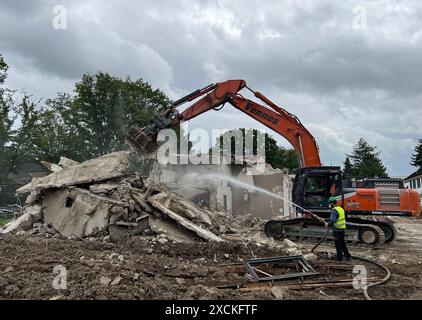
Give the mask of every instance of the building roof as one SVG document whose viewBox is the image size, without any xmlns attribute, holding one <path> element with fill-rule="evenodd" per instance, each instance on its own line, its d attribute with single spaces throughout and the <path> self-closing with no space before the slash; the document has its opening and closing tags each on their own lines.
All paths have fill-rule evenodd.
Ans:
<svg viewBox="0 0 422 320">
<path fill-rule="evenodd" d="M 420 175 L 422 175 L 422 167 L 420 168 L 404 179 L 404 180 L 408 180 Z"/>
</svg>

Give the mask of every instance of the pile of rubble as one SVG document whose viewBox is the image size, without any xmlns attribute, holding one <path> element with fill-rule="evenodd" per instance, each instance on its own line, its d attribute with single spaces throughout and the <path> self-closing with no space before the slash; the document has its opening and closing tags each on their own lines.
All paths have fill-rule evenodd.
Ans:
<svg viewBox="0 0 422 320">
<path fill-rule="evenodd" d="M 53 237 L 75 239 L 79 238 L 117 241 L 135 235 L 143 235 L 158 243 L 175 242 L 213 241 L 220 242 L 227 240 L 241 241 L 250 240 L 265 244 L 274 243 L 262 234 L 263 222 L 259 218 L 249 215 L 235 217 L 223 212 L 214 212 L 200 207 L 176 193 L 170 191 L 163 185 L 143 180 L 136 169 L 139 165 L 138 160 L 126 151 L 112 153 L 80 163 L 63 157 L 58 164 L 44 163 L 52 173 L 44 177 L 33 178 L 32 182 L 16 190 L 20 194 L 29 194 L 22 215 L 1 228 L 0 233 L 33 234 L 43 234 Z"/>
</svg>

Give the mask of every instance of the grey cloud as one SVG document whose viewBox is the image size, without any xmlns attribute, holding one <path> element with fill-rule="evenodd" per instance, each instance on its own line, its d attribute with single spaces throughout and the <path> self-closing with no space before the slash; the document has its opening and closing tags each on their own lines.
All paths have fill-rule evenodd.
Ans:
<svg viewBox="0 0 422 320">
<path fill-rule="evenodd" d="M 23 2 L 6 0 L 0 3 L 0 49 L 10 65 L 9 83 L 33 90 L 35 95 L 46 95 L 67 88 L 85 72 L 107 71 L 120 76 L 142 77 L 175 98 L 212 82 L 235 78 L 243 78 L 254 88 L 299 117 L 317 138 L 324 164 L 340 164 L 359 137 L 366 137 L 371 144 L 378 145 L 391 175 L 407 175 L 412 169 L 408 163 L 416 140 L 422 136 L 421 118 L 422 84 L 419 78 L 422 73 L 422 4 L 418 1 L 388 1 L 380 0 L 362 3 L 367 10 L 367 30 L 353 29 L 354 9 L 361 1 L 226 1 L 110 1 L 28 1 Z M 223 111 L 210 113 L 192 120 L 190 127 L 213 128 L 264 127 L 233 108 L 227 106 Z M 69 30 L 59 31 L 52 28 L 52 6 L 63 3 L 68 9 Z M 276 136 L 279 142 L 286 146 L 286 141 Z"/>
<path fill-rule="evenodd" d="M 33 0 L 29 1 L 25 0 L 2 0 L 0 4 L 0 10 L 21 18 L 27 18 L 27 17 L 37 13 L 38 10 L 42 8 L 43 4 L 42 0 Z"/>
</svg>

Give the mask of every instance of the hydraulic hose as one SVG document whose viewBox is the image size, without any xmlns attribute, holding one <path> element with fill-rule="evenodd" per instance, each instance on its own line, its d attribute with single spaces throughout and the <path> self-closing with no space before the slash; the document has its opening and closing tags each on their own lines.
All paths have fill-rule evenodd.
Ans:
<svg viewBox="0 0 422 320">
<path fill-rule="evenodd" d="M 368 289 L 377 285 L 380 285 L 384 283 L 390 279 L 391 275 L 391 273 L 389 269 L 377 262 L 369 259 L 355 256 L 352 256 L 353 259 L 355 259 L 374 264 L 375 265 L 382 269 L 386 272 L 386 276 L 381 280 L 380 281 L 369 284 L 366 285 L 363 289 L 363 293 L 366 300 L 373 300 L 369 297 L 368 293 Z M 312 253 L 324 240 L 325 240 L 328 235 L 329 231 L 328 227 L 327 230 L 325 234 L 311 250 Z M 329 252 L 324 252 L 327 253 Z"/>
</svg>

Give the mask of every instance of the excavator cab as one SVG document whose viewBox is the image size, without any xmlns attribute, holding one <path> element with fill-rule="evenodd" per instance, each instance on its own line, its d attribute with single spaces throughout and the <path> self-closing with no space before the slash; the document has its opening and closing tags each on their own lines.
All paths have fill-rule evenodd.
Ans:
<svg viewBox="0 0 422 320">
<path fill-rule="evenodd" d="M 308 167 L 299 169 L 295 177 L 293 192 L 293 202 L 300 206 L 299 211 L 303 211 L 301 208 L 314 212 L 329 213 L 330 209 L 328 203 L 328 199 L 332 196 L 342 196 L 342 177 L 340 167 Z"/>
</svg>

